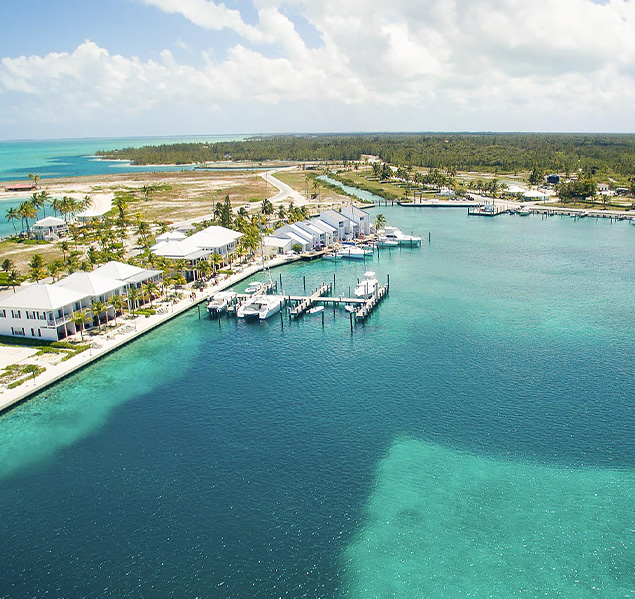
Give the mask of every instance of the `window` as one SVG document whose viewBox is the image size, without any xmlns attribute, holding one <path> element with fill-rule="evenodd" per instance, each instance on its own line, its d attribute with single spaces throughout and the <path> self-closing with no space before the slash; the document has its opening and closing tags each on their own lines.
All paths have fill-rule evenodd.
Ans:
<svg viewBox="0 0 635 599">
<path fill-rule="evenodd" d="M 6 316 L 6 311 L 2 309 L 1 311 L 0 309 L 0 317 L 5 318 Z"/>
<path fill-rule="evenodd" d="M 21 318 L 21 314 L 20 310 L 11 310 L 12 318 Z"/>
<path fill-rule="evenodd" d="M 12 335 L 19 336 L 24 336 L 24 328 L 16 328 L 12 327 Z"/>
<path fill-rule="evenodd" d="M 38 313 L 38 318 L 42 320 L 46 320 L 46 313 L 44 312 L 40 312 L 42 313 Z"/>
</svg>

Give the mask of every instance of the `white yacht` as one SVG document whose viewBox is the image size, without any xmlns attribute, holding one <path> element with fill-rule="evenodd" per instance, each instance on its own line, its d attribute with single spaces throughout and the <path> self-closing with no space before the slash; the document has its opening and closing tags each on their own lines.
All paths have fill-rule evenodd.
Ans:
<svg viewBox="0 0 635 599">
<path fill-rule="evenodd" d="M 379 283 L 376 277 L 375 272 L 371 271 L 367 271 L 364 275 L 362 280 L 358 284 L 355 288 L 354 295 L 359 298 L 368 298 L 374 294 L 376 290 Z"/>
<path fill-rule="evenodd" d="M 254 281 L 249 284 L 245 290 L 245 294 L 250 295 L 256 295 L 262 292 L 265 288 L 265 284 L 259 281 Z"/>
<path fill-rule="evenodd" d="M 344 245 L 338 250 L 337 254 L 340 258 L 351 259 L 358 259 L 362 260 L 373 255 L 372 249 L 364 248 L 352 245 Z"/>
<path fill-rule="evenodd" d="M 385 248 L 396 247 L 400 244 L 398 241 L 389 239 L 384 236 L 378 236 L 375 245 L 379 248 Z"/>
<path fill-rule="evenodd" d="M 236 292 L 231 290 L 227 291 L 221 291 L 211 296 L 207 305 L 207 310 L 210 316 L 217 316 L 227 311 L 228 307 L 233 304 L 237 296 Z"/>
<path fill-rule="evenodd" d="M 383 233 L 379 236 L 389 241 L 396 241 L 401 246 L 421 246 L 421 237 L 404 234 L 401 230 L 394 226 L 386 226 L 383 231 Z"/>
<path fill-rule="evenodd" d="M 280 312 L 285 297 L 281 295 L 263 295 L 258 295 L 247 301 L 243 305 L 239 307 L 236 314 L 239 318 L 264 320 Z"/>
</svg>

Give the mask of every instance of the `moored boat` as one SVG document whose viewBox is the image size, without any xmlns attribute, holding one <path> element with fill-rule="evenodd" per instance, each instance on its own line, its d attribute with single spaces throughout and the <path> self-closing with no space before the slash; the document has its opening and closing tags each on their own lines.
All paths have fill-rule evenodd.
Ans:
<svg viewBox="0 0 635 599">
<path fill-rule="evenodd" d="M 236 292 L 231 290 L 227 291 L 221 291 L 210 297 L 207 306 L 207 310 L 210 316 L 217 316 L 227 311 L 228 307 L 233 304 L 237 296 Z"/>
<path fill-rule="evenodd" d="M 240 318 L 256 320 L 264 320 L 280 312 L 282 306 L 284 302 L 284 296 L 280 295 L 269 295 L 261 294 L 249 300 L 239 307 L 236 313 L 237 317 Z"/>
<path fill-rule="evenodd" d="M 383 231 L 383 234 L 379 236 L 389 241 L 396 241 L 401 246 L 421 246 L 421 237 L 417 236 L 404 234 L 401 230 L 394 226 L 386 226 Z"/>
<path fill-rule="evenodd" d="M 362 260 L 373 255 L 372 249 L 363 248 L 355 246 L 350 245 L 346 245 L 338 250 L 337 254 L 340 258 L 351 259 L 358 259 Z"/>
<path fill-rule="evenodd" d="M 375 272 L 371 271 L 367 271 L 364 275 L 362 280 L 358 284 L 355 288 L 354 295 L 359 298 L 367 298 L 374 294 L 376 290 L 379 283 L 376 277 Z"/>
</svg>

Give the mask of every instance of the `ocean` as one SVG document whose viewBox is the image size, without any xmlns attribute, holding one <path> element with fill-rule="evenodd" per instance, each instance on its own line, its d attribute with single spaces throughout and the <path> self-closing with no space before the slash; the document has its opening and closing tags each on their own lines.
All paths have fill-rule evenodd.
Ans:
<svg viewBox="0 0 635 599">
<path fill-rule="evenodd" d="M 109 138 L 95 138 L 59 140 L 32 140 L 0 141 L 0 181 L 28 180 L 28 174 L 36 174 L 42 178 L 88 176 L 137 172 L 170 171 L 191 170 L 190 166 L 132 166 L 126 161 L 104 161 L 95 157 L 96 151 L 153 145 L 193 142 L 207 142 L 232 141 L 244 139 L 249 136 L 237 135 L 235 136 L 189 136 L 159 137 Z"/>
<path fill-rule="evenodd" d="M 367 322 L 351 330 L 347 312 L 337 310 L 282 325 L 278 316 L 262 324 L 200 318 L 196 308 L 0 416 L 0 598 L 146 597 L 383 599 L 520 597 L 619 598 L 634 596 L 635 397 L 632 293 L 635 282 L 635 227 L 608 220 L 503 216 L 490 219 L 467 216 L 464 209 L 381 208 L 390 223 L 424 236 L 424 247 L 384 250 L 371 261 L 296 263 L 271 272 L 291 294 L 336 278 L 335 294 L 345 293 L 371 267 L 383 282 L 390 275 L 391 293 Z"/>
</svg>

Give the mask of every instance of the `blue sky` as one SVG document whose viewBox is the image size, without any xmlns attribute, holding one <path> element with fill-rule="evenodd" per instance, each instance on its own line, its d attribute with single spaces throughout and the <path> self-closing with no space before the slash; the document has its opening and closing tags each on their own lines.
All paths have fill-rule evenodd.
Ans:
<svg viewBox="0 0 635 599">
<path fill-rule="evenodd" d="M 624 0 L 524 0 L 417 0 L 348 0 L 235 0 L 217 4 L 211 0 L 105 0 L 101 2 L 27 0 L 0 6 L 0 139 L 142 135 L 210 134 L 301 131 L 444 130 L 635 131 L 635 112 L 630 104 L 635 92 L 635 3 Z"/>
</svg>

